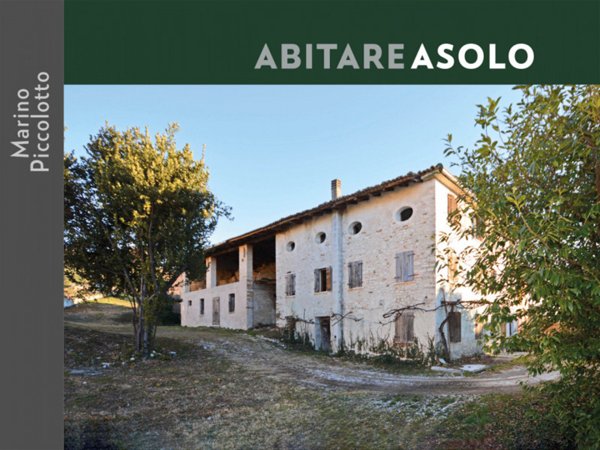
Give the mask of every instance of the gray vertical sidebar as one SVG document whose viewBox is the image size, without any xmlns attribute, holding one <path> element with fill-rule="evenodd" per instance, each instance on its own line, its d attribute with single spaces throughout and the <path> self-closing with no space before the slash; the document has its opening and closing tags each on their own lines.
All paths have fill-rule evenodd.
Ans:
<svg viewBox="0 0 600 450">
<path fill-rule="evenodd" d="M 0 449 L 63 449 L 63 326 L 62 322 L 63 258 L 62 234 L 63 220 L 63 160 L 64 6 L 61 0 L 0 0 L 0 317 Z"/>
</svg>

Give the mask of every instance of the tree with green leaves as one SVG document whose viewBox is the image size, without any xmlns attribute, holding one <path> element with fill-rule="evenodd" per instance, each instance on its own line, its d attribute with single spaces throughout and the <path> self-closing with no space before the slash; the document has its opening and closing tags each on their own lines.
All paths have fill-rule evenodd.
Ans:
<svg viewBox="0 0 600 450">
<path fill-rule="evenodd" d="M 106 124 L 85 146 L 86 155 L 78 158 L 72 153 L 65 156 L 65 225 L 64 238 L 66 275 L 71 279 L 83 278 L 91 291 L 126 297 L 131 302 L 136 351 L 148 355 L 153 347 L 159 312 L 168 300 L 168 290 L 183 272 L 193 279 L 199 276 L 205 268 L 203 252 L 220 216 L 228 215 L 228 209 L 219 202 L 207 187 L 208 173 L 203 160 L 195 161 L 189 144 L 177 150 L 175 135 L 178 128 L 174 123 L 162 134 L 156 134 L 154 138 L 137 128 L 120 131 Z"/>
<path fill-rule="evenodd" d="M 460 169 L 459 180 L 466 193 L 461 199 L 471 207 L 455 214 L 468 214 L 483 230 L 483 238 L 464 252 L 461 258 L 476 261 L 462 273 L 465 283 L 477 291 L 486 307 L 480 318 L 489 332 L 488 347 L 495 351 L 501 348 L 526 350 L 531 356 L 529 368 L 533 373 L 560 370 L 561 381 L 546 388 L 554 391 L 554 410 L 566 427 L 575 433 L 578 444 L 586 448 L 600 445 L 600 86 L 520 86 L 521 101 L 500 111 L 500 99 L 491 99 L 479 108 L 476 124 L 481 130 L 480 137 L 473 148 L 454 147 L 450 135 L 446 152 Z M 507 337 L 502 331 L 503 326 L 517 320 L 519 324 L 518 334 Z M 453 231 L 463 237 L 471 237 L 476 229 L 461 229 L 458 224 Z"/>
</svg>

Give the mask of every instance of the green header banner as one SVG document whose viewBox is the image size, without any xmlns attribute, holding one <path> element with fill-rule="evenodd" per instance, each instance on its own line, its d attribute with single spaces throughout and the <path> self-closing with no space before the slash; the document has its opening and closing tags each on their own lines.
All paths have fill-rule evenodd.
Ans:
<svg viewBox="0 0 600 450">
<path fill-rule="evenodd" d="M 528 1 L 477 0 L 455 1 L 302 1 L 80 0 L 67 0 L 65 4 L 65 84 L 509 84 L 532 83 L 600 83 L 600 2 L 579 0 L 557 1 L 532 0 Z"/>
</svg>

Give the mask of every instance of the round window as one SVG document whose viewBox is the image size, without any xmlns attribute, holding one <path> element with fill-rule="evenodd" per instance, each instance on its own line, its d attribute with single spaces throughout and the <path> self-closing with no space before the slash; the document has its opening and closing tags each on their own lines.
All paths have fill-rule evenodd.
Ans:
<svg viewBox="0 0 600 450">
<path fill-rule="evenodd" d="M 316 234 L 315 241 L 318 243 L 323 243 L 326 239 L 326 235 L 324 232 L 320 232 Z"/>
<path fill-rule="evenodd" d="M 350 234 L 355 235 L 359 233 L 362 229 L 362 224 L 359 222 L 354 222 L 350 225 L 349 230 L 349 232 Z"/>
<path fill-rule="evenodd" d="M 407 221 L 408 220 L 412 217 L 413 213 L 413 209 L 410 207 L 402 207 L 397 213 L 397 220 L 401 222 Z"/>
<path fill-rule="evenodd" d="M 295 242 L 291 241 L 287 243 L 286 248 L 289 253 L 295 249 Z"/>
</svg>

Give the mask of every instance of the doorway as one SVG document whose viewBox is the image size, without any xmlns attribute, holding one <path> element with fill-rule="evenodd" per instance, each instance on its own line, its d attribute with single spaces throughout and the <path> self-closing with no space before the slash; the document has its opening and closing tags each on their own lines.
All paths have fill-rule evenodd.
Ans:
<svg viewBox="0 0 600 450">
<path fill-rule="evenodd" d="M 215 326 L 220 326 L 220 297 L 214 297 L 213 300 L 213 317 L 212 324 Z"/>
<path fill-rule="evenodd" d="M 331 322 L 330 317 L 316 317 L 315 349 L 327 352 L 331 352 Z"/>
</svg>

